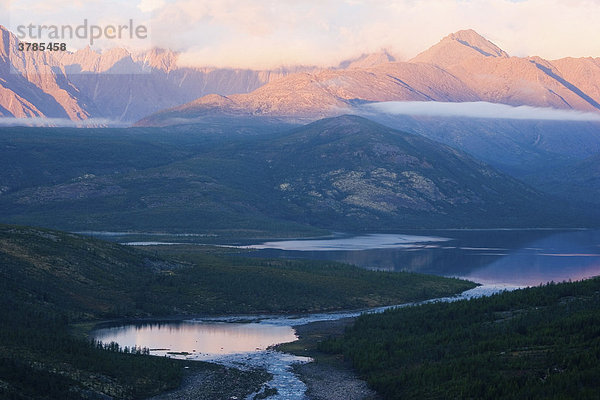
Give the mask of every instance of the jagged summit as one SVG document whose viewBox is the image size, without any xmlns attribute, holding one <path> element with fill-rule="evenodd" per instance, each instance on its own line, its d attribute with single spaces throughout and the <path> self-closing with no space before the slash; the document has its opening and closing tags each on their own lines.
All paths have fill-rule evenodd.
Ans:
<svg viewBox="0 0 600 400">
<path fill-rule="evenodd" d="M 434 64 L 445 67 L 457 64 L 469 58 L 480 57 L 509 58 L 509 54 L 487 39 L 471 29 L 467 30 L 460 30 L 445 37 L 437 44 L 413 58 L 410 62 L 417 62 Z"/>
<path fill-rule="evenodd" d="M 178 54 L 173 51 L 169 49 L 154 48 L 149 51 L 142 53 L 136 57 L 136 61 L 142 61 L 146 65 L 154 69 L 169 72 L 177 68 L 177 62 Z"/>
<path fill-rule="evenodd" d="M 218 69 L 207 67 L 177 66 L 178 53 L 163 48 L 134 53 L 118 48 L 100 52 L 88 47 L 75 52 L 17 52 L 18 38 L 4 27 L 0 27 L 0 116 L 69 118 L 74 120 L 96 117 L 161 126 L 207 116 L 218 118 L 222 116 L 263 117 L 305 122 L 339 114 L 366 102 L 393 101 L 433 101 L 454 102 L 477 101 L 597 112 L 600 108 L 600 61 L 596 59 L 566 59 L 549 61 L 536 57 L 510 57 L 504 50 L 471 29 L 456 31 L 408 62 L 398 62 L 386 50 L 365 54 L 345 61 L 335 68 L 293 67 L 270 70 Z M 202 95 L 215 94 L 202 100 Z"/>
<path fill-rule="evenodd" d="M 447 38 L 458 41 L 463 45 L 471 47 L 485 56 L 498 57 L 509 57 L 508 53 L 503 50 L 490 41 L 485 38 L 472 29 L 461 30 L 447 36 Z"/>
<path fill-rule="evenodd" d="M 19 38 L 3 26 L 0 29 L 0 116 L 22 118 L 50 116 L 56 118 L 67 118 L 73 120 L 88 119 L 95 109 L 87 104 L 75 87 L 66 83 L 65 71 L 62 65 L 51 52 L 33 51 L 18 51 Z"/>
<path fill-rule="evenodd" d="M 363 54 L 356 58 L 346 60 L 340 63 L 338 68 L 346 69 L 361 68 L 367 68 L 390 62 L 396 61 L 395 57 L 390 54 L 387 50 L 381 50 L 381 51 L 374 53 Z"/>
</svg>

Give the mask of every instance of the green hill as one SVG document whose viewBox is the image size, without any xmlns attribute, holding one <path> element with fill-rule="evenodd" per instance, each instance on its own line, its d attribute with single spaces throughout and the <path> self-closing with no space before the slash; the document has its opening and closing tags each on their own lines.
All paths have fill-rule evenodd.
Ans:
<svg viewBox="0 0 600 400">
<path fill-rule="evenodd" d="M 71 130 L 28 131 L 14 128 L 0 138 L 0 160 L 7 172 L 0 181 L 2 222 L 52 227 L 65 230 L 155 231 L 209 233 L 225 236 L 308 236 L 329 230 L 386 230 L 429 227 L 532 227 L 585 226 L 596 223 L 582 210 L 576 210 L 450 147 L 419 136 L 398 131 L 356 116 L 344 116 L 323 120 L 289 131 L 252 136 L 211 135 L 205 132 L 183 132 L 151 129 L 78 132 Z"/>
<path fill-rule="evenodd" d="M 0 397 L 9 399 L 80 398 L 96 399 L 106 395 L 121 399 L 139 398 L 175 387 L 179 384 L 184 364 L 193 368 L 214 368 L 204 364 L 189 364 L 142 354 L 125 354 L 115 346 L 101 347 L 73 334 L 72 324 L 124 318 L 281 312 L 321 311 L 345 308 L 359 308 L 448 295 L 474 287 L 470 282 L 416 274 L 372 272 L 343 264 L 318 262 L 253 260 L 212 255 L 199 251 L 197 246 L 169 249 L 171 256 L 167 256 L 62 232 L 36 228 L 0 225 L 0 367 Z"/>
<path fill-rule="evenodd" d="M 384 399 L 439 399 L 452 398 L 485 399 L 597 399 L 600 389 L 600 278 L 580 282 L 554 284 L 499 294 L 491 297 L 453 303 L 438 303 L 389 311 L 383 314 L 361 316 L 342 338 L 328 340 L 321 344 L 321 349 L 328 352 L 342 353 Z"/>
<path fill-rule="evenodd" d="M 455 149 L 420 136 L 392 129 L 357 116 L 344 116 L 316 121 L 269 142 L 268 146 L 249 147 L 238 153 L 240 158 L 254 159 L 254 165 L 267 164 L 272 185 L 278 189 L 279 202 L 272 201 L 269 205 L 279 217 L 333 229 L 364 229 L 381 230 L 403 227 L 444 227 L 537 226 L 567 223 L 563 216 L 571 213 L 565 209 L 560 212 L 550 204 L 549 198 L 522 183 Z"/>
</svg>

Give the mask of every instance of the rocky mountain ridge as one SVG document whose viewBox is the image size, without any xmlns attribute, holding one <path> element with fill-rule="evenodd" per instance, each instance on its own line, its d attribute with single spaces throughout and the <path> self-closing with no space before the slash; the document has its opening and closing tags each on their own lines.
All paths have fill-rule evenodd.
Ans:
<svg viewBox="0 0 600 400">
<path fill-rule="evenodd" d="M 385 50 L 344 61 L 338 67 L 323 69 L 299 66 L 260 71 L 245 69 L 190 68 L 177 66 L 177 53 L 163 49 L 154 49 L 137 54 L 118 48 L 99 53 L 87 47 L 76 52 L 21 52 L 17 50 L 18 39 L 4 27 L 0 27 L 2 38 L 0 48 L 0 116 L 21 118 L 34 117 L 64 118 L 74 120 L 101 118 L 128 123 L 141 119 L 139 126 L 154 126 L 193 123 L 206 115 L 272 117 L 304 122 L 345 113 L 357 104 L 384 101 L 435 101 L 456 102 L 475 101 L 600 112 L 600 58 L 567 58 L 549 61 L 538 57 L 513 57 L 473 30 L 464 30 L 448 35 L 437 44 L 406 62 L 399 62 Z"/>
<path fill-rule="evenodd" d="M 454 102 L 481 101 L 518 106 L 522 105 L 596 112 L 600 112 L 600 59 L 572 58 L 550 61 L 537 57 L 513 57 L 471 29 L 451 34 L 432 47 L 407 62 L 388 61 L 374 65 L 361 66 L 360 59 L 355 63 L 348 63 L 346 69 L 329 69 L 290 75 L 269 83 L 249 93 L 227 96 L 216 109 L 207 98 L 201 99 L 154 114 L 138 122 L 139 126 L 162 126 L 194 122 L 206 114 L 269 116 L 285 117 L 307 121 L 349 112 L 356 104 L 386 101 L 433 101 Z M 381 54 L 372 57 L 381 60 L 390 59 Z"/>
<path fill-rule="evenodd" d="M 248 92 L 288 74 L 313 67 L 292 67 L 269 70 L 229 69 L 205 67 L 193 68 L 177 66 L 177 53 L 164 49 L 153 49 L 139 53 L 132 53 L 122 48 L 114 48 L 100 53 L 88 47 L 74 52 L 18 52 L 18 38 L 1 25 L 0 28 L 0 117 L 30 118 L 34 117 L 70 119 L 74 121 L 99 118 L 123 122 L 133 122 L 158 110 L 182 104 L 206 94 L 217 93 L 225 95 Z"/>
</svg>

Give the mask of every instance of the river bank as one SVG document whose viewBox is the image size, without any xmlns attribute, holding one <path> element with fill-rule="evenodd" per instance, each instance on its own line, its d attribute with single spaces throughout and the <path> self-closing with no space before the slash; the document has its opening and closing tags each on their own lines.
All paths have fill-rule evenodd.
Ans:
<svg viewBox="0 0 600 400">
<path fill-rule="evenodd" d="M 243 385 L 246 399 L 269 394 L 274 399 L 336 399 L 377 399 L 376 395 L 352 371 L 349 364 L 342 360 L 317 352 L 317 344 L 331 336 L 342 335 L 346 326 L 362 313 L 380 313 L 390 308 L 403 307 L 435 301 L 450 302 L 461 299 L 485 296 L 508 288 L 504 286 L 478 286 L 459 295 L 403 304 L 352 311 L 301 315 L 246 315 L 191 319 L 177 322 L 147 323 L 100 329 L 93 332 L 92 337 L 107 343 L 116 342 L 123 346 L 149 347 L 151 354 L 178 358 L 187 362 L 194 360 L 217 364 L 224 368 L 236 369 L 241 374 L 263 371 L 272 375 L 272 379 L 264 379 L 255 383 L 261 390 Z M 198 393 L 210 392 L 212 398 L 240 398 L 237 393 L 227 389 L 230 380 L 226 374 L 213 373 L 209 375 L 199 374 L 188 378 L 180 388 L 168 394 L 164 399 L 183 399 L 199 397 Z M 287 343 L 283 345 L 268 347 L 268 343 Z M 245 349 L 229 346 L 245 343 Z M 205 344 L 212 344 L 213 348 L 206 348 Z M 216 387 L 221 388 L 216 392 L 212 390 Z M 276 332 L 284 334 L 272 336 Z M 231 342 L 228 338 L 236 338 Z M 267 341 L 263 340 L 266 333 Z"/>
<path fill-rule="evenodd" d="M 379 396 L 367 386 L 366 382 L 359 377 L 352 369 L 350 364 L 341 357 L 329 355 L 318 351 L 317 346 L 319 342 L 329 337 L 342 335 L 346 327 L 354 323 L 355 316 L 337 320 L 319 321 L 297 326 L 295 328 L 298 340 L 294 342 L 281 344 L 274 347 L 279 351 L 312 358 L 313 362 L 293 365 L 292 370 L 307 387 L 306 398 L 310 400 L 378 400 Z"/>
<path fill-rule="evenodd" d="M 253 394 L 258 393 L 273 376 L 263 369 L 244 371 L 238 369 L 221 366 L 216 364 L 206 363 L 191 362 L 191 364 L 198 364 L 202 366 L 190 366 L 184 378 L 180 387 L 172 391 L 149 398 L 148 400 L 220 400 L 243 399 L 249 396 L 254 398 Z"/>
<path fill-rule="evenodd" d="M 342 358 L 322 353 L 317 350 L 318 342 L 332 336 L 342 335 L 346 327 L 354 323 L 355 317 L 342 318 L 344 319 L 312 322 L 307 324 L 294 326 L 299 340 L 274 346 L 274 350 L 299 356 L 312 358 L 313 362 L 292 364 L 292 371 L 306 386 L 305 400 L 376 400 L 381 399 L 352 369 L 349 363 Z M 198 365 L 189 367 L 180 387 L 170 392 L 153 397 L 148 400 L 211 400 L 252 399 L 269 389 L 269 382 L 274 376 L 262 368 L 246 370 L 210 363 L 196 362 L 190 363 Z"/>
<path fill-rule="evenodd" d="M 331 337 L 342 336 L 346 328 L 354 323 L 359 314 L 355 314 L 336 319 L 323 319 L 293 326 L 299 339 L 289 343 L 284 343 L 274 346 L 276 350 L 298 356 L 312 358 L 314 362 L 292 365 L 292 370 L 306 386 L 307 390 L 305 395 L 308 400 L 376 400 L 380 399 L 376 392 L 369 388 L 366 382 L 359 377 L 352 368 L 350 362 L 344 359 L 342 355 L 332 355 L 318 351 L 318 343 Z M 434 299 L 426 301 L 370 310 L 368 313 L 379 313 L 388 308 L 402 307 L 433 302 L 453 302 L 459 300 L 488 296 L 506 290 L 514 290 L 515 287 L 500 285 L 483 285 L 464 292 L 457 296 Z"/>
</svg>

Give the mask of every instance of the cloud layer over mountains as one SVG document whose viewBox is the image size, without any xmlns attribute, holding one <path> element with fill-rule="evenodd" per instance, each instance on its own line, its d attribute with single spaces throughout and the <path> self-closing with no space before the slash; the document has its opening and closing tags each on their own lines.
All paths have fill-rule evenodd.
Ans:
<svg viewBox="0 0 600 400">
<path fill-rule="evenodd" d="M 526 106 L 514 106 L 484 102 L 465 102 L 461 103 L 445 102 L 406 102 L 382 102 L 364 105 L 360 109 L 366 117 L 371 113 L 382 114 L 422 116 L 479 118 L 494 119 L 537 120 L 572 121 L 600 121 L 600 114 L 593 112 L 585 112 L 574 110 L 561 110 L 549 108 Z"/>
<path fill-rule="evenodd" d="M 195 122 L 205 117 L 262 117 L 283 119 L 287 122 L 304 122 L 348 112 L 363 104 L 377 102 L 399 102 L 488 103 L 600 113 L 600 58 L 569 58 L 549 61 L 539 57 L 514 57 L 472 29 L 452 33 L 407 62 L 398 62 L 387 52 L 367 54 L 328 69 L 297 66 L 272 70 L 189 68 L 180 66 L 180 55 L 170 50 L 159 49 L 138 53 L 118 48 L 99 53 L 88 47 L 76 52 L 18 52 L 19 39 L 0 25 L 0 73 L 0 116 L 21 118 L 40 117 L 77 120 L 100 119 L 130 123 L 141 120 L 138 124 L 160 126 Z M 573 119 L 591 119 L 588 114 L 552 113 L 540 110 L 499 108 L 477 104 L 457 106 L 449 104 L 422 109 L 429 105 L 402 105 L 403 112 L 470 115 L 504 115 L 508 118 Z"/>
<path fill-rule="evenodd" d="M 386 48 L 404 60 L 409 59 L 448 33 L 470 27 L 480 32 L 513 55 L 523 56 L 536 54 L 549 60 L 569 56 L 580 57 L 600 55 L 600 25 L 597 20 L 600 10 L 600 0 L 496 0 L 474 1 L 448 0 L 406 0 L 384 1 L 354 0 L 304 1 L 283 0 L 277 1 L 199 0 L 90 0 L 73 5 L 73 1 L 57 0 L 19 0 L 0 5 L 0 21 L 79 24 L 84 19 L 118 23 L 133 18 L 151 29 L 152 45 L 182 52 L 186 65 L 263 69 L 270 69 L 285 65 L 309 65 L 334 66 L 344 59 Z M 114 47 L 114 43 L 98 42 L 102 48 Z M 73 42 L 74 49 L 84 47 Z M 34 17 L 29 10 L 36 10 Z"/>
</svg>

